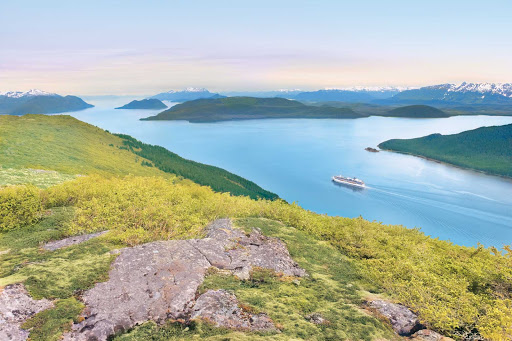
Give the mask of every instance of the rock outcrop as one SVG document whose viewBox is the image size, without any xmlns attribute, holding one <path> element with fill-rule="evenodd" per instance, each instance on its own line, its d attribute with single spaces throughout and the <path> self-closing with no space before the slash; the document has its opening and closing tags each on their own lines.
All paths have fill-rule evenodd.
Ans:
<svg viewBox="0 0 512 341">
<path fill-rule="evenodd" d="M 0 289 L 0 340 L 22 341 L 28 339 L 29 331 L 22 329 L 21 325 L 32 316 L 39 312 L 47 309 L 53 306 L 52 302 L 45 299 L 39 300 L 35 300 L 30 297 L 23 284 L 12 284 Z"/>
<path fill-rule="evenodd" d="M 109 231 L 104 231 L 100 232 L 91 234 L 81 235 L 69 237 L 61 240 L 53 241 L 47 243 L 43 245 L 43 249 L 50 251 L 54 251 L 61 248 L 67 247 L 85 242 L 86 241 L 104 234 L 108 232 Z"/>
<path fill-rule="evenodd" d="M 189 319 L 194 311 L 196 292 L 210 267 L 228 270 L 241 278 L 248 278 L 252 267 L 262 267 L 291 276 L 303 276 L 307 274 L 291 258 L 285 245 L 279 239 L 266 237 L 256 230 L 247 235 L 241 230 L 233 229 L 229 219 L 220 219 L 207 226 L 207 235 L 205 239 L 160 241 L 123 249 L 112 265 L 107 282 L 99 283 L 93 288 L 84 293 L 83 300 L 86 306 L 83 315 L 84 321 L 71 327 L 73 331 L 64 336 L 68 340 L 106 340 L 110 335 L 127 330 L 148 320 L 162 322 L 168 319 Z M 220 325 L 222 321 L 227 321 L 221 315 L 214 317 L 207 313 L 206 305 L 214 299 L 207 295 L 201 301 L 203 305 L 195 314 L 209 319 Z M 248 328 L 266 325 L 265 318 L 254 316 L 261 322 L 249 324 Z M 234 312 L 233 302 L 229 298 L 230 306 Z"/>
<path fill-rule="evenodd" d="M 394 331 L 401 336 L 409 336 L 419 330 L 425 328 L 420 323 L 418 317 L 406 307 L 402 305 L 393 303 L 383 300 L 374 300 L 369 302 L 369 307 L 377 311 L 381 315 L 388 319 Z"/>
<path fill-rule="evenodd" d="M 236 296 L 224 290 L 210 290 L 198 297 L 192 311 L 191 319 L 202 319 L 215 324 L 218 327 L 222 327 L 241 330 L 262 331 L 275 331 L 276 329 L 272 320 L 265 313 L 255 314 L 242 310 L 239 305 Z"/>
<path fill-rule="evenodd" d="M 319 325 L 323 324 L 327 324 L 330 322 L 324 318 L 320 313 L 313 313 L 311 314 L 306 316 L 306 319 L 310 322 Z"/>
<path fill-rule="evenodd" d="M 425 329 L 423 329 L 413 334 L 411 340 L 416 341 L 453 341 L 453 339 L 444 336 L 438 333 L 431 330 Z"/>
</svg>

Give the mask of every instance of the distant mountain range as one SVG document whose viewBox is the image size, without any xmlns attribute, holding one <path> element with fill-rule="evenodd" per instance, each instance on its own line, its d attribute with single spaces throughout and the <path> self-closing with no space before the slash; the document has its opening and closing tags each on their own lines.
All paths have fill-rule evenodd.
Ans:
<svg viewBox="0 0 512 341">
<path fill-rule="evenodd" d="M 217 98 L 226 97 L 219 94 L 210 92 L 206 89 L 202 88 L 188 88 L 184 90 L 175 91 L 177 90 L 171 90 L 167 92 L 161 93 L 149 98 L 153 99 L 157 99 L 162 101 L 183 102 L 199 99 L 206 98 Z"/>
<path fill-rule="evenodd" d="M 10 92 L 0 93 L 0 114 L 21 115 L 30 113 L 33 114 L 39 114 L 58 113 L 81 110 L 93 107 L 93 105 L 87 103 L 80 98 L 75 96 L 61 96 L 54 93 L 50 93 L 34 89 L 24 92 Z"/>
<path fill-rule="evenodd" d="M 302 92 L 289 97 L 297 100 L 307 102 L 341 102 L 366 103 L 396 105 L 439 105 L 443 106 L 472 105 L 512 105 L 512 83 L 498 84 L 500 83 L 462 83 L 460 84 L 443 84 L 423 87 L 415 89 L 386 87 L 378 88 L 362 88 L 330 89 L 307 92 Z"/>
<path fill-rule="evenodd" d="M 296 95 L 298 95 L 304 91 L 296 89 L 291 90 L 287 89 L 279 89 L 281 90 L 263 91 L 238 91 L 224 92 L 220 92 L 220 94 L 229 97 L 246 97 L 269 98 L 276 97 L 281 98 L 294 99 Z"/>
<path fill-rule="evenodd" d="M 512 105 L 512 83 L 498 84 L 500 83 L 464 83 L 458 85 L 454 84 L 443 84 L 408 90 L 398 93 L 392 97 L 378 102 L 384 104 L 403 104 L 456 105 Z"/>
<path fill-rule="evenodd" d="M 121 107 L 115 108 L 116 109 L 163 109 L 167 108 L 167 105 L 166 105 L 161 101 L 157 99 L 145 99 L 141 100 L 134 100 L 127 104 Z"/>
<path fill-rule="evenodd" d="M 462 83 L 460 84 L 444 84 L 415 88 L 385 86 L 381 87 L 356 87 L 310 91 L 304 91 L 296 89 L 286 89 L 267 91 L 246 91 L 213 93 L 203 88 L 190 88 L 179 91 L 173 90 L 150 97 L 175 102 L 184 102 L 197 99 L 231 97 L 281 98 L 292 99 L 303 102 L 315 103 L 328 102 L 361 103 L 392 105 L 437 105 L 449 107 L 471 105 L 491 105 L 495 106 L 512 105 L 512 83 Z"/>
<path fill-rule="evenodd" d="M 292 98 L 300 101 L 321 102 L 333 101 L 348 102 L 353 102 L 370 103 L 376 100 L 390 98 L 399 93 L 403 90 L 398 88 L 382 87 L 384 88 L 360 88 L 338 89 L 329 89 L 307 92 L 301 92 Z"/>
</svg>

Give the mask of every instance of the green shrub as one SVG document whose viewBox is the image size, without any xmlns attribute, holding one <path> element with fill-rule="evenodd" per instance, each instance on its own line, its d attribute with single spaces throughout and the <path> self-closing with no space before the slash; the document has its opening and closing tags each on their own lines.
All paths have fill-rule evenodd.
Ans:
<svg viewBox="0 0 512 341">
<path fill-rule="evenodd" d="M 25 186 L 10 186 L 0 189 L 0 232 L 12 230 L 35 222 L 40 216 L 42 205 L 40 193 L 40 190 L 30 184 Z"/>
</svg>

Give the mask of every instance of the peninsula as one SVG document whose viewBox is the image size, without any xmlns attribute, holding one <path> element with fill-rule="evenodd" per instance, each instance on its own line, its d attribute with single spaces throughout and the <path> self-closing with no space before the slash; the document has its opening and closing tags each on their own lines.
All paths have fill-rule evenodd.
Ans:
<svg viewBox="0 0 512 341">
<path fill-rule="evenodd" d="M 379 144 L 378 147 L 382 149 L 429 158 L 461 167 L 485 172 L 491 174 L 512 177 L 512 124 L 501 126 L 484 127 L 451 135 L 434 134 L 423 137 L 411 139 L 392 139 Z"/>
</svg>

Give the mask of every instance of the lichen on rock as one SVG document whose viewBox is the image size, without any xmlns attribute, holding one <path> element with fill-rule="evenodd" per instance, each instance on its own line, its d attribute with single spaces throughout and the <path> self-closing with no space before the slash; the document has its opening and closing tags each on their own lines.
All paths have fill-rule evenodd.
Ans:
<svg viewBox="0 0 512 341">
<path fill-rule="evenodd" d="M 265 313 L 255 314 L 245 311 L 240 307 L 236 296 L 222 289 L 220 290 L 210 290 L 198 297 L 192 310 L 191 319 L 201 319 L 214 324 L 218 327 L 222 327 L 241 330 L 260 331 L 275 331 L 276 329 L 272 320 Z"/>
</svg>

